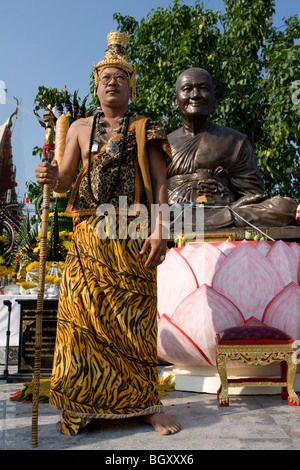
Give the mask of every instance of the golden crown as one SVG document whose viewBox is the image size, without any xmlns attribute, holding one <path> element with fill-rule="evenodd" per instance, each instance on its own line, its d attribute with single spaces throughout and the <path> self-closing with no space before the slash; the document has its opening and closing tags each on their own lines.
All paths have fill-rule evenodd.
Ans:
<svg viewBox="0 0 300 470">
<path fill-rule="evenodd" d="M 129 39 L 129 35 L 124 32 L 119 33 L 114 31 L 107 34 L 107 38 L 108 48 L 103 59 L 96 66 L 93 62 L 94 82 L 95 82 L 94 89 L 94 95 L 96 96 L 97 89 L 99 81 L 99 77 L 102 72 L 105 68 L 111 67 L 115 67 L 120 68 L 125 71 L 128 75 L 129 79 L 129 84 L 131 91 L 131 99 L 134 103 L 136 97 L 135 80 L 136 71 L 134 67 L 130 64 L 126 55 L 126 49 L 128 45 Z"/>
</svg>

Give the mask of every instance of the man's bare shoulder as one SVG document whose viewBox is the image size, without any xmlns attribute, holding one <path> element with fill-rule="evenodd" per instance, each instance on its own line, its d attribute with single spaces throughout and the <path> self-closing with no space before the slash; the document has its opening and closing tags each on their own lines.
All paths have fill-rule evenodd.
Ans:
<svg viewBox="0 0 300 470">
<path fill-rule="evenodd" d="M 71 124 L 70 129 L 75 130 L 83 127 L 87 127 L 91 128 L 92 126 L 93 120 L 93 116 L 90 116 L 86 118 L 81 118 L 75 121 Z"/>
</svg>

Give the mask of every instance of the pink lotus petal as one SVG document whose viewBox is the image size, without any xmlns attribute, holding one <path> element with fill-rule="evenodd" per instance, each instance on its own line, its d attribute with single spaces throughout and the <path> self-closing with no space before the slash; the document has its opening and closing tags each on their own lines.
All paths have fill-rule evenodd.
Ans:
<svg viewBox="0 0 300 470">
<path fill-rule="evenodd" d="M 235 245 L 233 243 L 226 241 L 218 244 L 217 243 L 217 247 L 221 252 L 227 256 L 234 248 L 235 250 Z"/>
<path fill-rule="evenodd" d="M 162 360 L 179 365 L 189 365 L 191 366 L 210 365 L 200 348 L 192 341 L 189 338 L 182 330 L 172 323 L 172 321 L 164 314 L 160 319 L 158 326 L 158 338 L 157 345 L 158 357 Z"/>
<path fill-rule="evenodd" d="M 300 286 L 294 283 L 291 283 L 283 289 L 268 305 L 263 316 L 263 320 L 267 325 L 278 328 L 288 334 L 294 339 L 300 339 Z"/>
<path fill-rule="evenodd" d="M 215 340 L 216 334 L 226 328 L 244 324 L 244 320 L 243 316 L 236 306 L 222 295 L 216 292 L 209 286 L 203 285 L 196 290 L 182 301 L 174 312 L 172 318 L 172 322 L 188 335 L 191 340 L 201 349 L 210 362 L 215 363 Z"/>
<path fill-rule="evenodd" d="M 294 255 L 300 258 L 300 243 L 292 242 L 290 245 L 291 250 L 293 251 Z"/>
<path fill-rule="evenodd" d="M 246 320 L 252 316 L 261 319 L 266 306 L 274 296 L 284 288 L 284 283 L 271 262 L 249 243 L 242 243 L 229 254 L 217 272 L 213 280 L 212 287 L 218 292 L 222 294 L 234 303 L 242 313 Z"/>
<path fill-rule="evenodd" d="M 265 256 L 268 254 L 271 249 L 271 245 L 266 241 L 261 240 L 263 241 L 258 241 L 256 245 L 254 245 L 254 248 L 259 251 L 259 252 Z"/>
<path fill-rule="evenodd" d="M 295 256 L 293 251 L 289 245 L 280 240 L 280 241 L 275 242 L 271 249 L 267 256 L 267 259 L 272 262 L 275 268 L 280 275 L 283 281 L 285 286 L 292 282 L 297 282 L 297 278 L 299 261 L 299 257 Z"/>
<path fill-rule="evenodd" d="M 185 246 L 184 246 L 180 252 L 181 255 L 187 260 L 189 260 L 190 257 L 193 256 L 196 251 L 198 247 L 198 245 L 195 245 L 189 244 Z"/>
<path fill-rule="evenodd" d="M 159 315 L 167 314 L 171 318 L 174 310 L 181 301 L 189 294 L 198 287 L 198 284 L 195 276 L 188 263 L 182 255 L 175 249 L 170 249 L 165 260 L 158 268 L 157 272 L 158 306 Z"/>
<path fill-rule="evenodd" d="M 188 261 L 197 279 L 199 287 L 203 284 L 211 285 L 214 276 L 219 267 L 226 258 L 226 256 L 215 246 L 209 243 L 202 243 L 198 248 L 193 250 L 192 257 L 190 254 Z"/>
</svg>

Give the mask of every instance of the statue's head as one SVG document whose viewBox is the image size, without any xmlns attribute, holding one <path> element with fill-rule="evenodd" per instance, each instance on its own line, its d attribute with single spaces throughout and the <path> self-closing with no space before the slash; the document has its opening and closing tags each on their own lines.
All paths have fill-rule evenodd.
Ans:
<svg viewBox="0 0 300 470">
<path fill-rule="evenodd" d="M 175 92 L 172 98 L 172 103 L 175 110 L 179 110 L 183 118 L 184 119 L 188 119 L 208 117 L 214 109 L 216 101 L 214 85 L 212 77 L 206 70 L 199 68 L 190 68 L 181 73 L 177 79 Z"/>
</svg>

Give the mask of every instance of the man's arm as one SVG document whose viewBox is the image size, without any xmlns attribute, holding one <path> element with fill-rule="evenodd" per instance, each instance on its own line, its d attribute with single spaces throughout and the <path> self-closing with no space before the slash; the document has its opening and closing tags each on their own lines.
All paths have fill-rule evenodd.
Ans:
<svg viewBox="0 0 300 470">
<path fill-rule="evenodd" d="M 50 165 L 48 162 L 40 162 L 35 171 L 37 182 L 42 185 L 47 184 L 58 193 L 65 193 L 71 187 L 80 159 L 81 153 L 78 141 L 78 126 L 76 126 L 77 122 L 74 122 L 69 129 L 66 138 L 66 144 L 64 156 L 59 168 L 55 159 Z"/>
<path fill-rule="evenodd" d="M 147 148 L 149 159 L 150 173 L 152 184 L 153 198 L 154 204 L 167 204 L 168 202 L 167 184 L 166 177 L 166 161 L 160 142 L 154 140 L 147 143 Z M 163 225 L 159 224 L 162 222 L 162 213 L 157 214 L 155 229 L 149 238 L 147 238 L 140 253 L 143 254 L 150 250 L 148 258 L 145 264 L 146 267 L 153 267 L 158 266 L 162 261 L 161 256 L 165 255 L 167 247 L 167 239 L 163 237 Z"/>
</svg>

